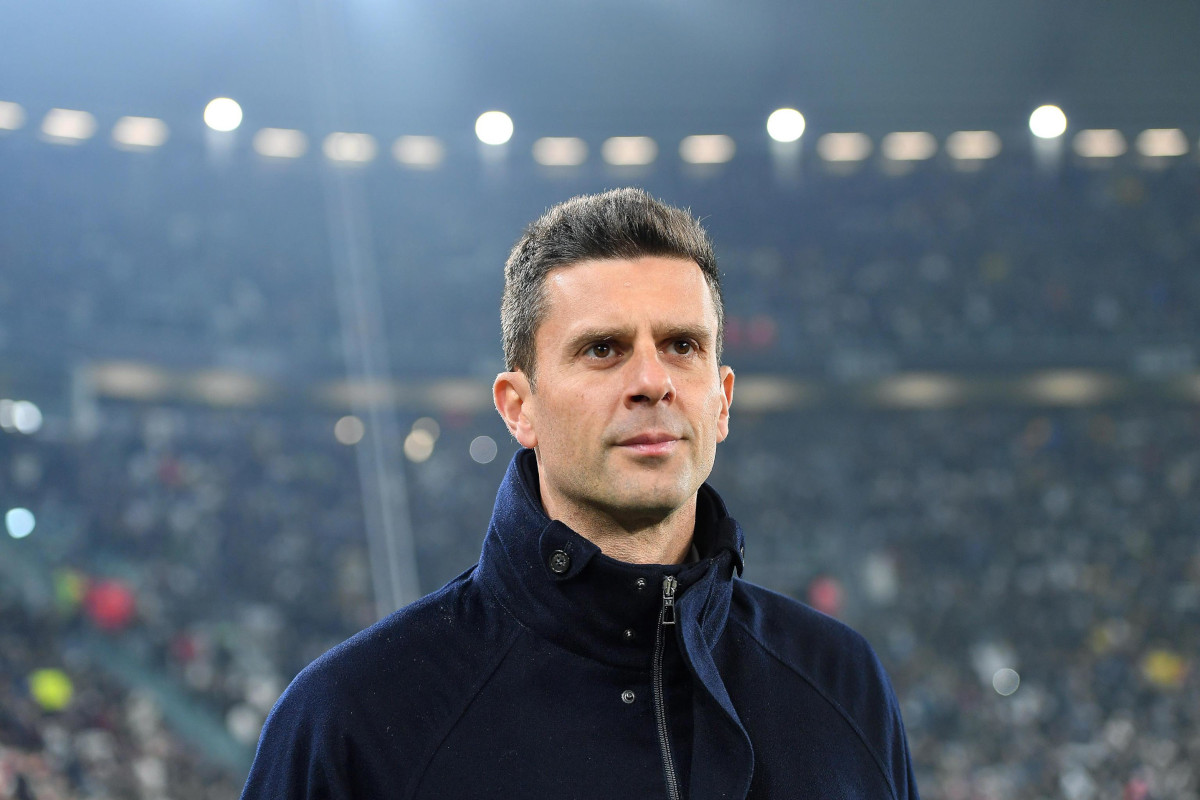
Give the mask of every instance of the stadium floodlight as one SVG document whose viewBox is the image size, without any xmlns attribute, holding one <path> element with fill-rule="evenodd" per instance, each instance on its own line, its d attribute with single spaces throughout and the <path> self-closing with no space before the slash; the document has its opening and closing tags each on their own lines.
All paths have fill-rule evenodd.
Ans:
<svg viewBox="0 0 1200 800">
<path fill-rule="evenodd" d="M 24 109 L 18 104 L 14 102 L 0 101 L 0 130 L 16 130 L 24 126 L 26 116 Z"/>
<path fill-rule="evenodd" d="M 777 142 L 787 143 L 799 140 L 805 131 L 806 122 L 802 113 L 792 108 L 780 108 L 770 114 L 766 123 L 768 135 Z"/>
<path fill-rule="evenodd" d="M 958 131 L 951 134 L 947 139 L 945 145 L 946 152 L 954 159 L 962 161 L 984 160 L 992 158 L 998 155 L 1001 149 L 1001 141 L 998 135 L 991 131 L 981 130 L 979 131 Z"/>
<path fill-rule="evenodd" d="M 1185 155 L 1188 150 L 1188 142 L 1182 130 L 1175 128 L 1169 129 L 1148 129 L 1141 132 L 1136 139 L 1135 145 L 1139 153 L 1147 157 L 1175 157 Z"/>
<path fill-rule="evenodd" d="M 43 119 L 41 130 L 44 137 L 53 143 L 75 145 L 90 138 L 94 135 L 96 128 L 96 121 L 92 114 L 85 111 L 57 108 L 49 111 Z"/>
<path fill-rule="evenodd" d="M 1124 154 L 1128 150 L 1125 138 L 1119 130 L 1111 129 L 1086 129 L 1079 132 L 1074 138 L 1072 144 L 1075 151 L 1079 156 L 1087 158 L 1114 158 Z"/>
<path fill-rule="evenodd" d="M 656 142 L 651 137 L 639 136 L 621 136 L 608 138 L 603 144 L 601 151 L 603 159 L 609 164 L 615 166 L 643 166 L 651 164 L 657 157 L 658 149 Z"/>
<path fill-rule="evenodd" d="M 682 161 L 693 164 L 719 164 L 729 162 L 733 157 L 736 150 L 736 144 L 730 136 L 724 135 L 694 135 L 684 138 L 681 142 L 679 150 Z"/>
<path fill-rule="evenodd" d="M 818 154 L 825 160 L 831 162 L 850 162 L 861 161 L 867 158 L 872 151 L 873 146 L 869 137 L 863 133 L 849 132 L 825 134 L 818 139 L 817 146 Z"/>
<path fill-rule="evenodd" d="M 115 145 L 123 149 L 138 150 L 145 150 L 160 147 L 166 142 L 169 133 L 166 123 L 161 119 L 146 117 L 126 116 L 118 119 L 112 130 L 112 138 Z"/>
<path fill-rule="evenodd" d="M 937 141 L 933 135 L 927 132 L 894 132 L 886 135 L 881 142 L 881 151 L 886 159 L 897 161 L 916 161 L 930 159 L 937 151 Z"/>
<path fill-rule="evenodd" d="M 1034 136 L 1043 139 L 1054 139 L 1064 135 L 1068 125 L 1066 115 L 1057 105 L 1043 105 L 1034 110 L 1029 117 L 1029 127 Z"/>
<path fill-rule="evenodd" d="M 543 166 L 564 167 L 579 166 L 586 161 L 588 153 L 587 145 L 582 139 L 575 137 L 543 137 L 534 142 L 532 152 L 535 161 Z"/>
<path fill-rule="evenodd" d="M 392 147 L 392 154 L 397 162 L 406 166 L 419 169 L 431 169 L 441 164 L 445 156 L 445 147 L 440 139 L 432 136 L 416 135 L 406 135 L 396 139 Z"/>
<path fill-rule="evenodd" d="M 253 149 L 261 156 L 270 158 L 291 159 L 299 158 L 307 152 L 308 144 L 307 136 L 301 131 L 293 129 L 269 128 L 263 128 L 255 133 L 252 142 Z"/>
<path fill-rule="evenodd" d="M 485 112 L 478 117 L 475 124 L 475 133 L 480 141 L 489 145 L 503 145 L 511 139 L 514 131 L 513 121 L 505 112 L 492 110 Z"/>
<path fill-rule="evenodd" d="M 377 146 L 373 137 L 364 133 L 334 132 L 325 138 L 323 145 L 323 153 L 332 161 L 347 164 L 365 164 L 375 159 L 377 152 Z"/>
<path fill-rule="evenodd" d="M 241 106 L 233 99 L 226 97 L 219 97 L 210 101 L 205 108 L 203 116 L 206 125 L 215 131 L 228 132 L 236 130 L 240 125 L 243 119 L 243 112 Z"/>
</svg>

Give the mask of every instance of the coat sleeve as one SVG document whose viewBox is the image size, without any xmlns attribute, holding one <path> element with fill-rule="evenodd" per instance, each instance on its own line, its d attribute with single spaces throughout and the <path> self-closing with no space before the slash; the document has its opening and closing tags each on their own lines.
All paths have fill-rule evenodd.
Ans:
<svg viewBox="0 0 1200 800">
<path fill-rule="evenodd" d="M 240 800 L 352 800 L 354 796 L 349 782 L 349 753 L 348 739 L 340 711 L 344 706 L 332 692 L 305 680 L 303 674 L 282 695 L 268 717 L 262 731 L 253 763 Z"/>
</svg>

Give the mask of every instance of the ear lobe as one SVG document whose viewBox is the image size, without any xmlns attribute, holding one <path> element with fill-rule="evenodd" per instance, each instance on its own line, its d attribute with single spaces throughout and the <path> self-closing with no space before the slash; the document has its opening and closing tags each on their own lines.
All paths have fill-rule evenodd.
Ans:
<svg viewBox="0 0 1200 800">
<path fill-rule="evenodd" d="M 722 398 L 722 402 L 717 421 L 718 437 L 718 442 L 724 441 L 729 432 L 729 417 L 735 379 L 734 373 L 731 367 L 722 365 L 719 369 L 719 375 Z"/>
<path fill-rule="evenodd" d="M 520 370 L 500 373 L 493 384 L 493 397 L 496 409 L 514 438 L 524 447 L 532 449 L 537 446 L 537 438 L 530 412 L 532 409 L 530 403 L 532 393 L 526 376 Z"/>
</svg>

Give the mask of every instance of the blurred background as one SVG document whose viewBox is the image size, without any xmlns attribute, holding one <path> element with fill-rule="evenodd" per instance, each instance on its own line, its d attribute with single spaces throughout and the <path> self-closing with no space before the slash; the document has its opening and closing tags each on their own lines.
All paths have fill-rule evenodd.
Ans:
<svg viewBox="0 0 1200 800">
<path fill-rule="evenodd" d="M 936 800 L 1200 798 L 1200 367 L 1195 349 L 1200 328 L 1200 15 L 1194 2 L 707 1 L 227 0 L 106 4 L 64 0 L 0 6 L 0 648 L 0 798 L 235 798 L 265 714 L 296 671 L 333 644 L 468 568 L 477 558 L 497 485 L 515 448 L 490 405 L 490 379 L 502 368 L 498 319 L 503 260 L 525 223 L 575 193 L 633 184 L 700 214 L 716 240 L 727 298 L 727 362 L 739 371 L 731 431 L 712 478 L 748 534 L 746 578 L 806 601 L 863 631 L 888 667 L 902 705 L 923 796 Z"/>
</svg>

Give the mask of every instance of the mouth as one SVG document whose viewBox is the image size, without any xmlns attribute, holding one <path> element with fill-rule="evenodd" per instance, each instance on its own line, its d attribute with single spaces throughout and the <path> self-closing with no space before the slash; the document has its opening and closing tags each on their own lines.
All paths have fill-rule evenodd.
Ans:
<svg viewBox="0 0 1200 800">
<path fill-rule="evenodd" d="M 667 433 L 644 433 L 619 441 L 616 445 L 628 452 L 643 456 L 666 456 L 673 452 L 680 440 L 677 436 Z"/>
</svg>

